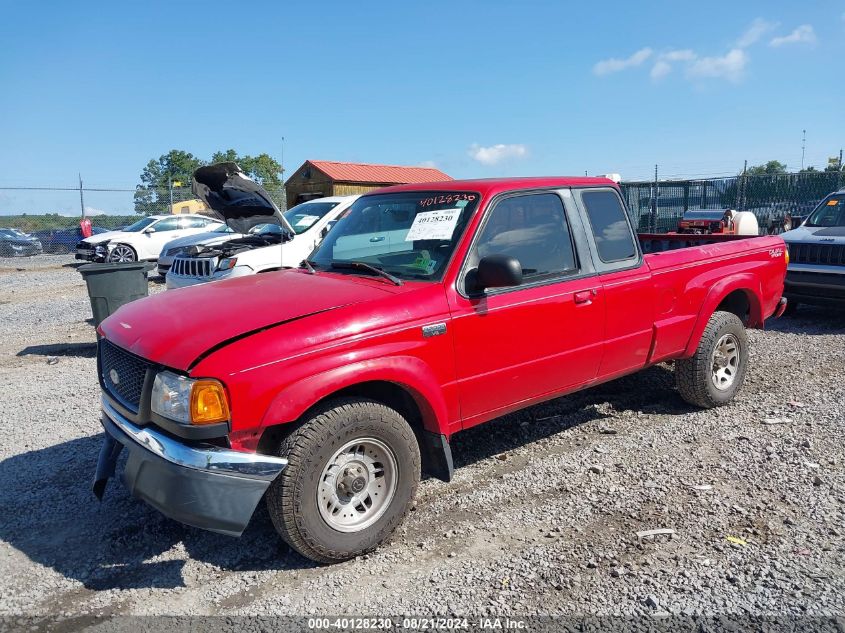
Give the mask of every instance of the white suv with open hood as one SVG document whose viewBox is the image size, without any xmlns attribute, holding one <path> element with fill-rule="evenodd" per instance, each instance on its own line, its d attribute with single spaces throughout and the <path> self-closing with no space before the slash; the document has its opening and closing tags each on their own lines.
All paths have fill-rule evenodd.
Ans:
<svg viewBox="0 0 845 633">
<path fill-rule="evenodd" d="M 322 240 L 334 223 L 358 196 L 326 197 L 305 202 L 282 213 L 269 196 L 258 184 L 251 180 L 233 163 L 222 163 L 198 169 L 194 176 L 194 193 L 237 233 L 245 235 L 221 243 L 193 248 L 175 257 L 166 276 L 167 289 L 180 288 L 196 284 L 299 266 Z"/>
</svg>

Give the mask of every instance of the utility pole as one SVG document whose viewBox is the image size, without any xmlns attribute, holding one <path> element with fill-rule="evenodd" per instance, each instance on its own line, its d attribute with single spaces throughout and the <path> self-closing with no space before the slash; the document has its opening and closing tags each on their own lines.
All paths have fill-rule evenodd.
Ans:
<svg viewBox="0 0 845 633">
<path fill-rule="evenodd" d="M 79 183 L 80 202 L 81 212 L 81 217 L 84 218 L 85 214 L 84 200 L 83 193 L 83 183 L 81 177 L 81 173 L 78 173 Z M 840 165 L 841 163 L 841 151 L 840 153 Z"/>
<path fill-rule="evenodd" d="M 801 170 L 805 169 L 804 168 L 805 154 L 806 133 L 806 129 L 805 128 L 803 131 L 802 129 L 802 149 L 801 166 Z"/>
<path fill-rule="evenodd" d="M 173 194 L 172 177 L 170 173 L 168 175 L 169 203 L 170 207 L 169 213 L 173 213 Z"/>
</svg>

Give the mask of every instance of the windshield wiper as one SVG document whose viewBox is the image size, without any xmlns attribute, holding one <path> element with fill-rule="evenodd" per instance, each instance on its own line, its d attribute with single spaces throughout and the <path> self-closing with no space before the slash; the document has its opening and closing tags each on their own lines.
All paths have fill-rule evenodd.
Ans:
<svg viewBox="0 0 845 633">
<path fill-rule="evenodd" d="M 360 269 L 369 271 L 382 277 L 390 281 L 395 285 L 399 286 L 403 286 L 403 281 L 397 277 L 377 267 L 365 262 L 357 261 L 332 261 L 330 265 L 332 268 L 341 269 Z"/>
<path fill-rule="evenodd" d="M 306 268 L 309 273 L 313 275 L 317 273 L 316 269 L 314 267 L 311 262 L 307 259 L 304 259 L 300 264 L 301 269 L 302 267 Z"/>
</svg>

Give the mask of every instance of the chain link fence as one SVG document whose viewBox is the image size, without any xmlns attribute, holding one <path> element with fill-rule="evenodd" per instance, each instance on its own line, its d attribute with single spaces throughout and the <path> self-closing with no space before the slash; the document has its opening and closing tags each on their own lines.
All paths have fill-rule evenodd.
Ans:
<svg viewBox="0 0 845 633">
<path fill-rule="evenodd" d="M 755 212 L 762 230 L 776 233 L 786 217 L 805 217 L 825 195 L 845 186 L 845 171 L 828 171 L 755 176 L 747 175 L 725 178 L 672 181 L 621 182 L 622 191 L 635 224 L 640 232 L 665 232 L 675 230 L 685 211 L 694 208 L 728 208 Z M 77 228 L 83 212 L 96 228 L 113 229 L 128 225 L 143 216 L 157 214 L 202 212 L 202 207 L 187 185 L 169 188 L 143 189 L 16 187 L 0 187 L 0 228 L 13 228 L 29 233 L 48 230 L 69 230 Z M 285 210 L 285 191 L 280 187 L 267 191 L 281 208 Z"/>
<path fill-rule="evenodd" d="M 765 175 L 740 175 L 736 177 L 674 181 L 645 181 L 621 183 L 622 191 L 635 224 L 640 232 L 661 233 L 675 230 L 686 210 L 698 208 L 728 209 L 754 212 L 763 232 L 776 233 L 782 230 L 785 219 L 807 216 L 818 202 L 828 194 L 845 186 L 845 171 L 826 171 Z"/>
<path fill-rule="evenodd" d="M 0 187 L 0 228 L 14 228 L 27 233 L 45 230 L 58 230 L 76 228 L 83 215 L 91 220 L 93 226 L 108 229 L 120 228 L 148 215 L 178 213 L 202 213 L 207 212 L 193 194 L 189 185 L 180 187 L 149 189 L 145 188 L 121 189 L 90 187 L 79 188 L 47 187 Z M 281 210 L 285 210 L 286 197 L 283 187 L 266 189 Z"/>
</svg>

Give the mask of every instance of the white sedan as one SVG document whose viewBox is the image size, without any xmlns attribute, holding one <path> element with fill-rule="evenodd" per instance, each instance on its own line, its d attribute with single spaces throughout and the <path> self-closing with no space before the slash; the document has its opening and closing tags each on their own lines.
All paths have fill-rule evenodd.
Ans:
<svg viewBox="0 0 845 633">
<path fill-rule="evenodd" d="M 143 218 L 122 230 L 99 233 L 83 240 L 77 244 L 76 258 L 91 261 L 125 262 L 142 261 L 156 261 L 164 245 L 174 239 L 182 237 L 211 231 L 223 225 L 219 220 L 201 215 L 185 214 L 183 215 L 156 215 Z"/>
</svg>

